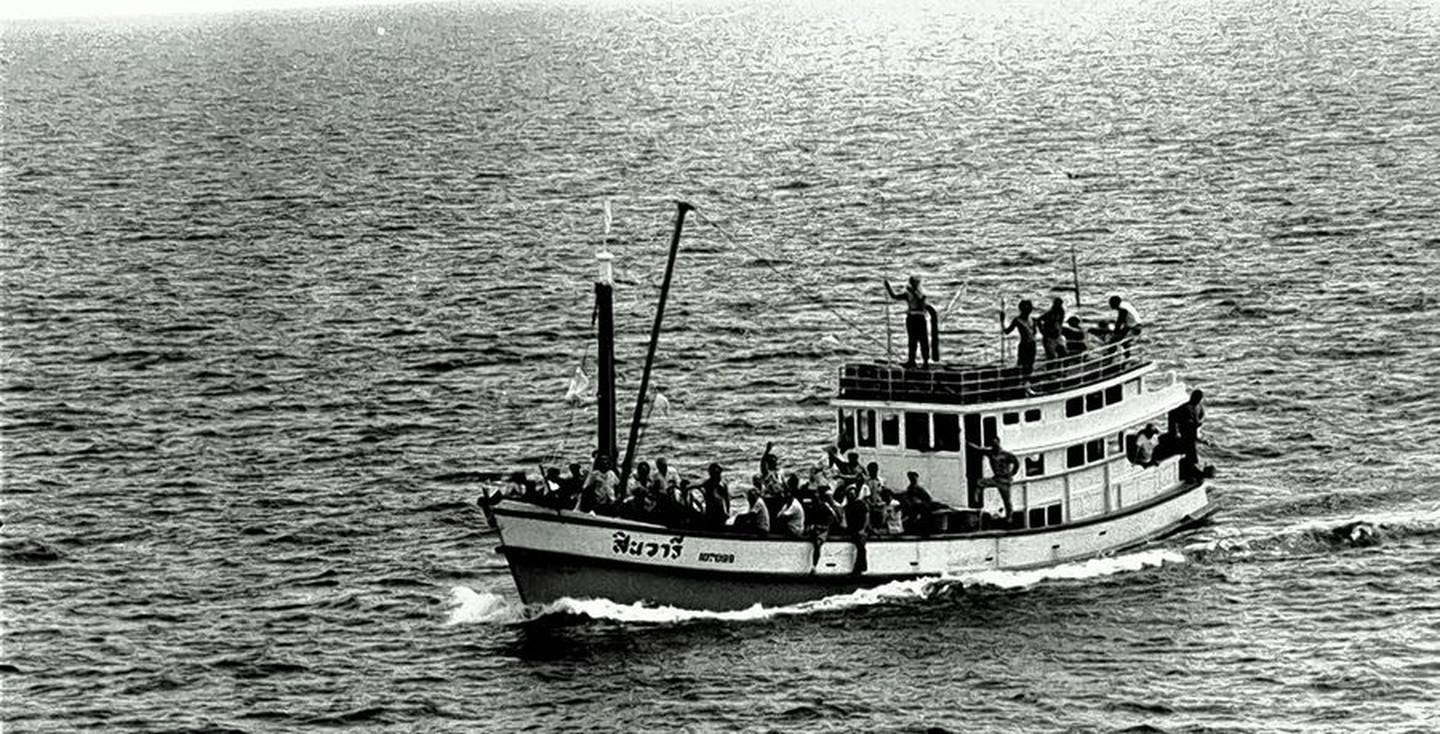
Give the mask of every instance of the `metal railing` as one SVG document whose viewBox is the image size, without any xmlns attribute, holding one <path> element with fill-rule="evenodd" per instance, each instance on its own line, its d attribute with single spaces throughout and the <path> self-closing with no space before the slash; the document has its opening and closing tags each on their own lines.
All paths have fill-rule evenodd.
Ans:
<svg viewBox="0 0 1440 734">
<path fill-rule="evenodd" d="M 927 369 L 913 368 L 879 362 L 846 364 L 841 368 L 839 378 L 839 397 L 843 399 L 881 400 L 907 402 L 965 404 L 1008 401 L 1074 389 L 1124 374 L 1148 364 L 1141 338 L 1136 336 L 1088 350 L 1080 354 L 1049 359 L 1038 356 L 1033 370 L 1027 376 L 1016 366 L 938 366 Z"/>
</svg>

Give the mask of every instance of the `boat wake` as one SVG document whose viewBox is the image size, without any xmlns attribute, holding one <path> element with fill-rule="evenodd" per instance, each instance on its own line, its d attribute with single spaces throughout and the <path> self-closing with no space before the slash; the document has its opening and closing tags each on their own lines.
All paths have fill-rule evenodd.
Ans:
<svg viewBox="0 0 1440 734">
<path fill-rule="evenodd" d="M 1183 549 L 1186 556 L 1195 561 L 1218 562 L 1237 560 L 1299 556 L 1357 548 L 1365 548 L 1440 534 L 1440 505 L 1432 507 L 1371 513 L 1350 516 L 1340 515 L 1309 519 L 1288 525 L 1251 527 L 1217 526 Z"/>
<path fill-rule="evenodd" d="M 578 617 L 631 624 L 671 624 L 702 620 L 742 622 L 829 612 L 847 609 L 926 600 L 962 588 L 1024 589 L 1049 581 L 1090 579 L 1185 562 L 1185 555 L 1172 549 L 1154 549 L 1115 557 L 1101 558 L 1040 569 L 1017 571 L 992 570 L 894 582 L 880 586 L 793 605 L 774 607 L 756 605 L 746 609 L 730 611 L 703 611 L 637 604 L 623 604 L 601 599 L 563 599 L 546 605 L 526 606 L 511 598 L 491 592 L 477 592 L 467 587 L 452 588 L 449 624 L 519 624 L 552 617 Z"/>
</svg>

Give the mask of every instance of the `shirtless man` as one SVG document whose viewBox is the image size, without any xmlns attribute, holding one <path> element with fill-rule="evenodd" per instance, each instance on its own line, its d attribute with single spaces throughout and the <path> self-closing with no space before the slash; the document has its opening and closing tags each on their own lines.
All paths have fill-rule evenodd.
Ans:
<svg viewBox="0 0 1440 734">
<path fill-rule="evenodd" d="M 1023 375 L 1028 377 L 1033 370 L 1036 353 L 1035 326 L 1032 316 L 1033 305 L 1030 300 L 1026 299 L 1019 302 L 1019 314 L 1013 318 L 1005 328 L 1003 333 L 1007 334 L 1018 329 L 1020 342 L 1017 349 L 1017 364 Z"/>
<path fill-rule="evenodd" d="M 991 439 L 989 447 L 983 447 L 976 444 L 967 442 L 970 447 L 978 451 L 987 458 L 993 476 L 981 478 L 977 484 L 983 495 L 983 488 L 992 486 L 996 488 L 1002 499 L 1007 519 L 1013 515 L 1013 507 L 1011 497 L 1011 487 L 1013 478 L 1019 469 L 1019 461 L 1015 455 L 1003 449 L 998 436 Z"/>
</svg>

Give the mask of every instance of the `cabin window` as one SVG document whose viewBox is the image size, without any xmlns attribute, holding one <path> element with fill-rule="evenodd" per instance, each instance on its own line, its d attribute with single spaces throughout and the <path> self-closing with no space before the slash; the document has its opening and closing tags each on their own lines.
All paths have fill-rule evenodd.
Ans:
<svg viewBox="0 0 1440 734">
<path fill-rule="evenodd" d="M 1043 475 L 1045 471 L 1044 454 L 1038 453 L 1025 459 L 1025 476 L 1030 477 L 1039 476 Z"/>
<path fill-rule="evenodd" d="M 924 451 L 931 451 L 930 436 L 930 414 L 917 412 L 905 412 L 905 438 L 906 448 L 913 450 Z"/>
<path fill-rule="evenodd" d="M 1105 439 L 1095 439 L 1090 441 L 1085 444 L 1086 450 L 1086 462 L 1094 462 L 1103 459 L 1105 454 Z"/>
<path fill-rule="evenodd" d="M 1066 417 L 1073 417 L 1078 416 L 1084 413 L 1084 401 L 1082 397 L 1077 396 L 1066 401 L 1065 408 Z"/>
<path fill-rule="evenodd" d="M 1123 384 L 1116 384 L 1106 389 L 1104 393 L 1104 400 L 1106 405 L 1113 405 L 1123 401 Z"/>
<path fill-rule="evenodd" d="M 1016 412 L 1008 412 L 1003 414 L 1002 415 L 1002 424 L 1007 425 L 1015 425 L 1020 423 L 1020 414 Z"/>
<path fill-rule="evenodd" d="M 875 429 L 875 410 L 862 410 L 857 412 L 857 442 L 859 446 L 866 447 L 874 447 L 876 444 Z"/>
<path fill-rule="evenodd" d="M 1085 465 L 1085 444 L 1076 444 L 1067 448 L 1067 468 L 1075 468 Z"/>
<path fill-rule="evenodd" d="M 1104 407 L 1104 396 L 1103 392 L 1098 391 L 1085 395 L 1085 411 L 1095 411 Z"/>
<path fill-rule="evenodd" d="M 1027 523 L 1027 527 L 1033 528 L 1044 527 L 1045 513 L 1044 508 L 1033 508 L 1028 511 Z"/>
<path fill-rule="evenodd" d="M 958 452 L 961 448 L 961 435 L 959 414 L 936 413 L 934 417 L 934 439 L 933 446 L 936 451 Z"/>
<path fill-rule="evenodd" d="M 838 410 L 838 421 L 839 423 L 837 444 L 841 451 L 846 451 L 855 446 L 855 428 L 854 415 L 851 411 L 844 409 Z"/>
<path fill-rule="evenodd" d="M 1039 422 L 1042 418 L 1042 413 L 1039 408 L 1026 410 L 1024 416 L 1024 421 L 1028 423 Z"/>
<path fill-rule="evenodd" d="M 882 415 L 881 422 L 881 440 L 883 445 L 888 446 L 898 446 L 900 443 L 899 416 L 893 413 L 888 413 Z"/>
<path fill-rule="evenodd" d="M 1063 512 L 1060 504 L 1056 503 L 1047 506 L 1029 509 L 1027 513 L 1027 527 L 1034 528 L 1058 525 L 1063 523 Z"/>
</svg>

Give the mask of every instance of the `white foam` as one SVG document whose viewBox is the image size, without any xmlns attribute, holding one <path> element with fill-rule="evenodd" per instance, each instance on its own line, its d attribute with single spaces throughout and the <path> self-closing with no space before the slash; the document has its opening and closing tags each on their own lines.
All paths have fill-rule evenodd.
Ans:
<svg viewBox="0 0 1440 734">
<path fill-rule="evenodd" d="M 955 585 L 1015 589 L 1026 588 L 1051 580 L 1074 580 L 1101 577 L 1185 561 L 1185 555 L 1173 550 L 1158 549 L 1025 571 L 995 570 L 898 581 L 880 586 L 793 605 L 775 607 L 753 606 L 742 610 L 724 611 L 687 610 L 674 607 L 619 603 L 602 599 L 564 599 L 538 607 L 525 607 L 497 594 L 456 587 L 452 591 L 451 624 L 472 623 L 512 624 L 553 614 L 581 615 L 591 619 L 640 624 L 672 624 L 698 620 L 749 621 L 833 611 L 930 598 L 936 588 Z"/>
<path fill-rule="evenodd" d="M 524 609 L 522 605 L 498 594 L 487 592 L 477 592 L 467 587 L 458 586 L 451 589 L 451 606 L 448 624 L 485 623 L 508 623 L 520 621 L 524 618 Z"/>
</svg>

